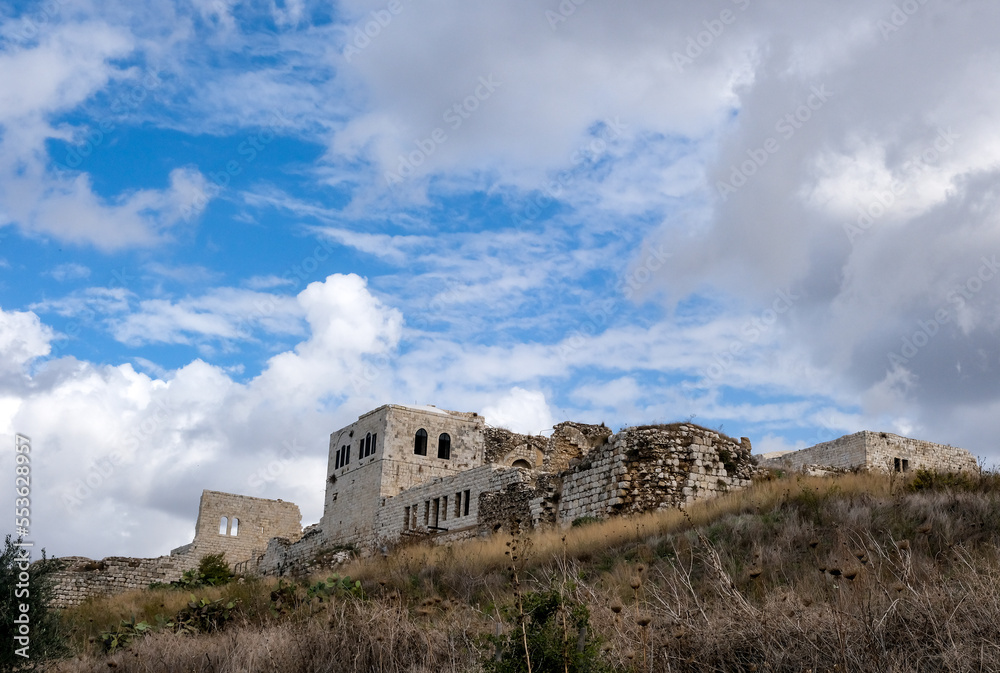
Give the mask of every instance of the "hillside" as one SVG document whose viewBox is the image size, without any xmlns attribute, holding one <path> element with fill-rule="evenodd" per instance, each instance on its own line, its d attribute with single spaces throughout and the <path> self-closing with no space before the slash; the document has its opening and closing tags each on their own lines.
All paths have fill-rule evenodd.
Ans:
<svg viewBox="0 0 1000 673">
<path fill-rule="evenodd" d="M 178 620 L 192 592 L 158 588 L 92 601 L 62 614 L 62 623 L 76 656 L 51 667 L 59 671 L 282 671 L 528 671 L 567 671 L 831 671 L 998 670 L 1000 639 L 1000 477 L 989 472 L 973 480 L 918 475 L 915 481 L 876 475 L 850 474 L 828 479 L 793 477 L 758 482 L 748 489 L 680 510 L 600 522 L 581 521 L 569 530 L 492 537 L 446 547 L 406 546 L 385 557 L 358 559 L 336 571 L 353 579 L 325 582 L 331 571 L 296 582 L 252 579 L 192 590 L 199 603 Z M 121 619 L 150 623 L 150 633 L 106 655 L 102 650 L 101 632 L 134 633 Z"/>
</svg>

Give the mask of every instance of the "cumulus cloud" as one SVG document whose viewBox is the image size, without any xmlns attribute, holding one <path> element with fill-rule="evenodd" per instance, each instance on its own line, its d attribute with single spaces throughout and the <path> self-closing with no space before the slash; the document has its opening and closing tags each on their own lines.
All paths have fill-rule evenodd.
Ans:
<svg viewBox="0 0 1000 673">
<path fill-rule="evenodd" d="M 362 413 L 370 400 L 354 400 L 351 374 L 370 356 L 389 356 L 398 341 L 401 319 L 397 311 L 380 304 L 360 277 L 335 275 L 306 287 L 296 299 L 308 320 L 310 334 L 294 350 L 271 357 L 261 375 L 244 384 L 236 381 L 222 368 L 197 360 L 167 373 L 151 375 L 135 371 L 130 364 L 98 365 L 66 357 L 40 361 L 49 352 L 53 333 L 31 312 L 0 311 L 0 360 L 7 369 L 0 393 L 0 426 L 5 434 L 21 433 L 32 438 L 35 479 L 45 487 L 34 502 L 34 531 L 52 553 L 102 556 L 111 554 L 156 555 L 190 540 L 200 491 L 205 488 L 292 500 L 301 506 L 306 522 L 319 520 L 325 483 L 314 475 L 325 473 L 327 434 Z M 10 466 L 10 456 L 4 455 L 0 464 Z M 0 493 L 11 494 L 6 483 Z"/>
<path fill-rule="evenodd" d="M 555 422 L 543 392 L 536 390 L 528 390 L 518 387 L 512 387 L 508 393 L 483 409 L 482 414 L 489 424 L 525 434 L 538 434 L 551 429 Z"/>
</svg>

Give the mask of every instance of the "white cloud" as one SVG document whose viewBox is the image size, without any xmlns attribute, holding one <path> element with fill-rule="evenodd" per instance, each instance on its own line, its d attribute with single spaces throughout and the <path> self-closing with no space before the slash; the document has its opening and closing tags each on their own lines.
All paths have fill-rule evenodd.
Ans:
<svg viewBox="0 0 1000 673">
<path fill-rule="evenodd" d="M 46 273 L 56 280 L 62 282 L 68 280 L 73 280 L 86 278 L 90 276 L 91 271 L 88 267 L 74 263 L 60 264 Z"/>
<path fill-rule="evenodd" d="M 526 434 L 540 434 L 551 429 L 555 422 L 543 392 L 536 390 L 528 390 L 518 387 L 512 387 L 507 394 L 482 409 L 482 414 L 490 425 Z"/>
</svg>

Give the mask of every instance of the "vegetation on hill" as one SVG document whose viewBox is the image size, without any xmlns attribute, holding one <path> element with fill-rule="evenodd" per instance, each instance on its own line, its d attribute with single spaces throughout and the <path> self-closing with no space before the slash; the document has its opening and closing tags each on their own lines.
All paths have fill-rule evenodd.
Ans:
<svg viewBox="0 0 1000 673">
<path fill-rule="evenodd" d="M 407 671 L 534 671 L 833 671 L 996 670 L 1000 645 L 1000 477 L 991 472 L 975 478 L 849 474 L 827 479 L 794 476 L 758 482 L 751 488 L 688 508 L 549 531 L 502 535 L 445 546 L 414 545 L 397 548 L 389 556 L 358 559 L 338 571 L 352 578 L 252 579 L 187 591 L 163 588 L 95 600 L 63 613 L 63 626 L 77 655 L 53 669 L 76 673 L 87 671 Z M 190 605 L 233 605 L 227 618 L 187 631 L 164 626 Z M 139 619 L 151 628 L 111 654 L 104 653 L 100 635 L 121 625 Z"/>
</svg>

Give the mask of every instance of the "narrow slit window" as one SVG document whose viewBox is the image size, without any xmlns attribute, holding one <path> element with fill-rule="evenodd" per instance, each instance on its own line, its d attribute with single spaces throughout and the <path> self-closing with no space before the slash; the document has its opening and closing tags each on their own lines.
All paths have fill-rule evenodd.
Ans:
<svg viewBox="0 0 1000 673">
<path fill-rule="evenodd" d="M 439 436 L 438 445 L 438 459 L 450 459 L 450 455 L 451 439 L 449 433 L 443 433 Z"/>
<path fill-rule="evenodd" d="M 377 441 L 377 433 L 373 433 L 372 436 L 371 454 L 374 455 L 376 451 Z"/>
<path fill-rule="evenodd" d="M 462 516 L 462 512 L 461 508 L 462 502 L 462 493 L 458 491 L 455 495 L 455 504 L 454 515 L 456 518 Z"/>
<path fill-rule="evenodd" d="M 433 501 L 433 525 L 436 529 L 439 525 L 440 517 L 440 499 L 436 497 Z"/>
<path fill-rule="evenodd" d="M 414 455 L 427 456 L 427 443 L 428 435 L 425 429 L 421 428 L 416 432 L 414 442 Z"/>
<path fill-rule="evenodd" d="M 410 530 L 410 507 L 406 506 L 404 509 L 405 513 L 404 526 L 404 530 Z"/>
<path fill-rule="evenodd" d="M 448 517 L 448 496 L 442 496 L 441 516 L 441 520 L 446 521 Z"/>
<path fill-rule="evenodd" d="M 430 521 L 430 500 L 424 502 L 424 523 L 425 527 L 429 525 Z"/>
<path fill-rule="evenodd" d="M 371 455 L 372 437 L 371 433 L 367 433 L 365 440 L 365 445 L 364 456 L 367 457 Z"/>
<path fill-rule="evenodd" d="M 464 490 L 464 505 L 463 509 L 464 513 L 464 516 L 468 516 L 470 511 L 470 507 L 469 503 L 470 497 L 470 490 Z"/>
</svg>

